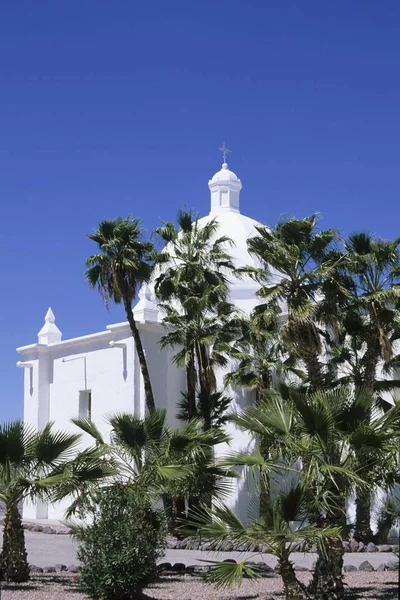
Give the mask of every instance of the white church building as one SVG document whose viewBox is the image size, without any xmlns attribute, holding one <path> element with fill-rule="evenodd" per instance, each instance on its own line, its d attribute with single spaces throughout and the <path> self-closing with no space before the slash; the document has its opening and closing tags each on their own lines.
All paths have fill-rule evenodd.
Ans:
<svg viewBox="0 0 400 600">
<path fill-rule="evenodd" d="M 107 325 L 104 331 L 62 341 L 62 333 L 56 324 L 53 312 L 50 307 L 45 316 L 45 322 L 38 334 L 38 342 L 17 349 L 23 359 L 16 364 L 24 370 L 24 421 L 40 430 L 48 421 L 54 421 L 57 428 L 77 432 L 77 428 L 69 421 L 78 416 L 91 418 L 106 437 L 109 431 L 105 416 L 115 412 L 130 412 L 143 417 L 146 411 L 144 388 L 139 364 L 128 322 Z M 185 370 L 177 368 L 172 359 L 175 351 L 168 349 L 161 351 L 159 341 L 165 331 L 152 284 L 143 286 L 133 311 L 140 333 L 147 360 L 156 406 L 167 409 L 171 427 L 179 427 L 180 423 L 176 417 L 177 404 L 186 388 Z M 210 213 L 198 221 L 203 226 L 212 218 L 217 218 L 219 225 L 218 236 L 228 236 L 235 244 L 228 249 L 237 268 L 249 265 L 258 266 L 247 250 L 247 240 L 257 233 L 255 227 L 262 224 L 240 213 L 240 195 L 242 183 L 225 162 L 208 183 L 210 194 Z M 256 295 L 259 285 L 248 276 L 240 279 L 232 279 L 230 287 L 231 301 L 243 312 L 249 314 L 260 301 Z M 27 519 L 62 519 L 68 502 L 48 505 L 39 502 L 35 504 L 25 503 L 22 516 Z M 227 502 L 241 518 L 246 518 L 250 502 L 248 484 L 242 479 L 232 481 L 232 492 Z M 227 430 L 231 437 L 231 450 L 247 450 L 251 442 L 247 435 L 230 423 Z M 230 389 L 229 394 L 232 399 L 232 410 L 243 408 L 254 401 L 253 393 L 242 389 Z M 218 385 L 222 388 L 224 375 L 233 365 L 217 373 Z M 353 521 L 355 511 L 354 502 L 349 502 L 348 515 Z M 224 443 L 217 448 L 217 455 L 224 455 L 229 449 Z M 84 435 L 82 442 L 85 447 L 91 445 L 91 437 Z M 277 272 L 272 272 L 272 282 L 280 276 Z"/>
<path fill-rule="evenodd" d="M 109 433 L 104 416 L 117 411 L 131 412 L 143 416 L 145 412 L 145 396 L 141 373 L 128 322 L 107 325 L 105 330 L 76 338 L 63 340 L 62 333 L 56 324 L 53 312 L 49 307 L 43 326 L 39 332 L 37 342 L 17 349 L 23 359 L 16 364 L 24 370 L 24 421 L 39 429 L 50 421 L 54 421 L 58 429 L 77 431 L 69 419 L 79 416 L 90 417 L 104 434 Z M 152 285 L 142 286 L 134 311 L 145 351 L 157 408 L 167 407 L 171 426 L 180 426 L 176 418 L 177 404 L 186 385 L 185 372 L 174 364 L 172 358 L 174 350 L 160 350 L 159 341 L 164 332 L 162 319 Z M 254 258 L 248 254 L 247 239 L 257 233 L 255 228 L 260 223 L 240 213 L 240 194 L 242 183 L 225 162 L 208 183 L 210 194 L 210 214 L 199 220 L 201 225 L 216 217 L 219 223 L 218 236 L 227 236 L 235 242 L 229 250 L 237 267 L 255 264 Z M 258 285 L 249 277 L 231 281 L 231 301 L 242 311 L 249 313 L 259 301 L 256 296 Z M 38 503 L 24 505 L 23 517 L 33 519 L 61 519 L 66 504 L 48 505 Z M 245 482 L 234 482 L 229 504 L 244 518 L 247 511 L 248 495 Z M 233 401 L 232 409 L 241 408 L 252 402 L 252 393 L 241 390 L 230 390 Z M 231 429 L 233 440 L 231 447 L 237 450 L 247 448 L 249 441 L 241 431 Z M 217 374 L 221 386 L 224 372 Z M 218 453 L 224 454 L 228 448 L 220 447 Z"/>
</svg>

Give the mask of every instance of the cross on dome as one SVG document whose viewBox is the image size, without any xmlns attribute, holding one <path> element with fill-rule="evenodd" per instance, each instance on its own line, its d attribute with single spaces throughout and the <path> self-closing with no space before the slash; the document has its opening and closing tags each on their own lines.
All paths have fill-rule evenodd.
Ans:
<svg viewBox="0 0 400 600">
<path fill-rule="evenodd" d="M 227 167 L 226 158 L 228 153 L 229 153 L 232 151 L 228 148 L 227 147 L 225 141 L 223 141 L 222 146 L 217 149 L 222 152 L 223 156 L 223 166 L 226 165 L 225 169 Z"/>
</svg>

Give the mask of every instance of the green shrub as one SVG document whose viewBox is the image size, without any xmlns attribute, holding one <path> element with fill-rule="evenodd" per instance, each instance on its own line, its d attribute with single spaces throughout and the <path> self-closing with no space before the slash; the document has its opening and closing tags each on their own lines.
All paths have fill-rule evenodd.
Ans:
<svg viewBox="0 0 400 600">
<path fill-rule="evenodd" d="M 91 524 L 75 528 L 72 535 L 79 541 L 78 556 L 81 563 L 80 584 L 82 591 L 92 598 L 106 600 L 128 600 L 140 597 L 141 590 L 156 577 L 156 562 L 163 554 L 165 545 L 166 531 L 164 516 L 161 512 L 153 510 L 141 490 L 131 485 L 116 484 L 110 487 L 100 490 L 92 498 L 93 502 L 81 511 L 81 515 L 91 519 Z"/>
</svg>

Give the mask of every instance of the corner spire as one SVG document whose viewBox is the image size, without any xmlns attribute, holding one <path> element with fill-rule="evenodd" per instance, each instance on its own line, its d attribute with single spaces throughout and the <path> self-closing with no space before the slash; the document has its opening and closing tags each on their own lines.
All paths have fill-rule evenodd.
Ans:
<svg viewBox="0 0 400 600">
<path fill-rule="evenodd" d="M 141 287 L 138 294 L 139 300 L 133 309 L 134 319 L 142 322 L 158 322 L 158 310 L 153 298 L 151 289 L 148 283 L 144 282 Z"/>
<path fill-rule="evenodd" d="M 45 316 L 45 322 L 50 323 L 55 323 L 55 317 L 51 307 L 49 307 L 47 312 Z"/>
<path fill-rule="evenodd" d="M 62 333 L 58 328 L 55 323 L 55 316 L 50 306 L 45 316 L 45 322 L 38 334 L 38 343 L 44 345 L 48 345 L 60 342 L 62 338 Z"/>
</svg>

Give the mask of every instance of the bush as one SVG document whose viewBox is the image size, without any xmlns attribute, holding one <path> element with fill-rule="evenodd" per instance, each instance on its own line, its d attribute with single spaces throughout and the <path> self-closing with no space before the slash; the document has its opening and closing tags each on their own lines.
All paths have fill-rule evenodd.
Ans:
<svg viewBox="0 0 400 600">
<path fill-rule="evenodd" d="M 166 537 L 165 519 L 161 512 L 153 510 L 140 490 L 131 485 L 116 484 L 96 492 L 93 505 L 85 510 L 85 516 L 93 519 L 91 524 L 73 529 L 73 535 L 79 541 L 78 556 L 81 563 L 80 584 L 81 590 L 92 598 L 106 600 L 129 600 L 140 597 L 141 590 L 156 577 L 156 561 L 163 555 Z"/>
</svg>

